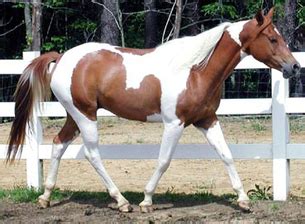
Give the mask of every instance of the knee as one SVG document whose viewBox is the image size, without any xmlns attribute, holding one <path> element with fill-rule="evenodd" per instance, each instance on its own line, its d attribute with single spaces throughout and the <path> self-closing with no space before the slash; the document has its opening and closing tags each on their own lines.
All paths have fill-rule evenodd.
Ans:
<svg viewBox="0 0 305 224">
<path fill-rule="evenodd" d="M 57 144 L 53 143 L 52 154 L 52 159 L 61 159 L 62 156 L 64 152 L 67 147 L 67 145 L 65 143 L 61 144 Z"/>
<path fill-rule="evenodd" d="M 165 172 L 168 168 L 170 164 L 170 160 L 160 160 L 158 164 L 158 168 L 159 168 L 161 172 Z"/>
<path fill-rule="evenodd" d="M 90 161 L 95 163 L 96 161 L 100 159 L 100 156 L 98 150 L 96 149 L 89 148 L 85 146 L 84 149 L 85 158 Z"/>
</svg>

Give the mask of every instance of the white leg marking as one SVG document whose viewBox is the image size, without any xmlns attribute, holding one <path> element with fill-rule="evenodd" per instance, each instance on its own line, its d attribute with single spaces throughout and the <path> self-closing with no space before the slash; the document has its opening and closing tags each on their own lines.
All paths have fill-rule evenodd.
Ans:
<svg viewBox="0 0 305 224">
<path fill-rule="evenodd" d="M 45 184 L 45 189 L 44 194 L 38 198 L 46 201 L 48 201 L 50 200 L 50 196 L 52 192 L 53 188 L 54 189 L 57 177 L 60 160 L 61 158 L 68 146 L 72 141 L 69 141 L 69 142 L 61 144 L 55 144 L 53 143 L 52 149 L 52 153 L 51 162 L 49 170 Z"/>
<path fill-rule="evenodd" d="M 98 138 L 97 123 L 96 121 L 92 121 L 84 117 L 84 118 L 80 123 L 78 120 L 79 126 L 79 128 L 81 132 L 85 147 L 85 155 L 88 160 L 95 169 L 100 176 L 105 185 L 109 192 L 110 196 L 114 198 L 117 202 L 119 208 L 125 205 L 128 205 L 129 203 L 122 195 L 119 190 L 110 177 L 107 172 L 102 163 L 98 149 Z"/>
<path fill-rule="evenodd" d="M 164 131 L 163 135 L 159 154 L 158 163 L 157 167 L 148 183 L 145 188 L 145 196 L 144 200 L 140 203 L 140 206 L 151 206 L 152 204 L 152 196 L 155 190 L 160 179 L 169 166 L 178 141 L 180 138 L 184 129 L 183 123 L 182 125 L 181 125 L 179 120 L 171 123 L 165 123 Z"/>
<path fill-rule="evenodd" d="M 248 201 L 249 199 L 244 190 L 238 174 L 236 170 L 231 152 L 224 138 L 219 122 L 217 121 L 215 125 L 206 130 L 202 128 L 197 128 L 204 133 L 206 137 L 209 142 L 215 149 L 224 163 L 230 177 L 233 188 L 238 195 L 238 201 Z"/>
</svg>

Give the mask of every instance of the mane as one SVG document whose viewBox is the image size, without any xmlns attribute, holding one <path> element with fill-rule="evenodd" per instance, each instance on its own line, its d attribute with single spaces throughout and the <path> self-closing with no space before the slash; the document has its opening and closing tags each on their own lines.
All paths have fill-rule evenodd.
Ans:
<svg viewBox="0 0 305 224">
<path fill-rule="evenodd" d="M 207 62 L 212 54 L 217 44 L 222 36 L 224 32 L 232 23 L 223 23 L 209 30 L 203 32 L 195 36 L 185 37 L 169 41 L 161 45 L 156 48 L 155 53 L 158 57 L 159 61 L 161 61 L 169 66 L 171 65 L 175 67 L 190 67 L 194 65 L 202 64 L 202 62 Z"/>
</svg>

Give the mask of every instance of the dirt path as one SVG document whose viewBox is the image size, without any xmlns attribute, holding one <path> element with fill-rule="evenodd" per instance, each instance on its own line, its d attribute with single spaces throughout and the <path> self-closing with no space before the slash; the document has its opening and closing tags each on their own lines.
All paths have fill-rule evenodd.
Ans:
<svg viewBox="0 0 305 224">
<path fill-rule="evenodd" d="M 254 204 L 252 213 L 246 214 L 238 210 L 231 202 L 223 201 L 215 201 L 210 203 L 200 202 L 191 205 L 183 200 L 178 204 L 172 204 L 171 201 L 157 204 L 157 211 L 150 214 L 140 214 L 135 203 L 133 213 L 122 214 L 108 208 L 106 202 L 97 203 L 94 198 L 86 201 L 77 201 L 69 200 L 61 202 L 54 202 L 54 206 L 45 210 L 38 209 L 36 205 L 27 203 L 17 204 L 8 201 L 0 203 L 0 222 L 9 223 L 68 223 L 72 222 L 87 223 L 160 223 L 166 222 L 173 223 L 197 222 L 230 223 L 250 223 L 283 221 L 283 223 L 300 223 L 305 222 L 305 204 L 302 199 L 283 203 L 267 202 L 259 202 Z M 233 193 L 228 176 L 221 161 L 215 160 L 174 160 L 158 186 L 157 193 L 174 192 L 194 193 L 199 192 L 208 192 L 218 195 L 226 193 Z M 128 144 L 159 143 L 162 135 L 162 125 L 157 123 L 153 124 L 145 124 L 138 122 L 130 122 L 123 119 L 112 118 L 99 122 L 101 135 L 100 144 Z M 105 160 L 105 166 L 121 191 L 135 191 L 142 192 L 144 187 L 152 173 L 156 164 L 156 160 Z M 222 126 L 228 143 L 271 143 L 271 122 L 270 118 L 253 119 L 226 117 L 221 119 Z M 66 160 L 61 163 L 57 184 L 60 189 L 94 191 L 106 191 L 96 173 L 86 160 Z M 265 187 L 272 185 L 272 162 L 267 160 L 236 160 L 236 166 L 246 191 L 253 189 L 255 184 Z M 0 188 L 11 188 L 17 186 L 25 186 L 26 182 L 25 161 L 20 161 L 12 166 L 7 166 L 0 161 Z M 305 168 L 305 161 L 291 161 L 291 194 L 305 197 L 305 176 L 303 172 Z M 297 143 L 305 142 L 305 132 L 304 117 L 296 119 L 291 119 L 291 141 Z M 63 121 L 44 121 L 45 132 L 44 137 L 46 143 L 52 142 L 52 138 L 60 129 Z M 204 143 L 205 139 L 193 127 L 186 129 L 180 143 Z M 7 138 L 10 125 L 0 125 L 1 134 L 0 142 L 5 143 Z M 44 168 L 45 176 L 49 166 L 49 161 L 44 161 Z M 81 143 L 79 137 L 76 142 Z"/>
<path fill-rule="evenodd" d="M 0 203 L 0 222 L 6 223 L 100 223 L 191 223 L 305 223 L 305 205 L 304 201 L 282 202 L 260 201 L 252 204 L 252 213 L 246 213 L 239 210 L 231 203 L 227 201 L 218 201 L 207 203 L 203 202 L 200 204 L 190 205 L 181 203 L 173 205 L 170 201 L 163 204 L 159 204 L 155 206 L 156 210 L 152 213 L 145 214 L 141 213 L 136 205 L 133 206 L 134 210 L 132 213 L 122 213 L 108 208 L 107 204 L 97 204 L 96 200 L 90 198 L 90 201 L 82 200 L 69 200 L 60 202 L 56 202 L 53 206 L 47 209 L 39 209 L 35 204 L 25 203 L 16 204 L 7 201 Z"/>
</svg>

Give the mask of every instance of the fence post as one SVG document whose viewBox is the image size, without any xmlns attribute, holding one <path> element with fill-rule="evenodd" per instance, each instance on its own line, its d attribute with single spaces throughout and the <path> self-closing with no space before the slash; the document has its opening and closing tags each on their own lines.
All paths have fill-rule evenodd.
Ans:
<svg viewBox="0 0 305 224">
<path fill-rule="evenodd" d="M 42 130 L 41 126 L 40 121 L 37 115 L 38 111 L 36 107 L 33 110 L 33 119 L 31 125 L 31 131 L 28 126 L 27 129 L 26 140 L 27 148 L 26 146 L 27 151 L 26 156 L 27 154 L 26 161 L 27 182 L 27 186 L 31 188 L 38 189 L 42 187 L 43 172 L 42 165 L 42 160 L 39 159 L 39 146 L 42 142 Z M 26 60 L 30 61 L 39 56 L 41 52 L 23 52 L 23 59 Z"/>
<path fill-rule="evenodd" d="M 289 141 L 289 128 L 288 117 L 286 113 L 285 104 L 286 100 L 289 95 L 289 87 L 288 80 L 284 79 L 282 73 L 274 69 L 271 70 L 272 82 L 272 132 L 273 144 L 272 148 L 273 152 L 273 196 L 274 200 L 285 201 L 288 197 L 290 182 L 290 178 L 289 161 L 287 158 L 286 149 L 287 151 L 287 144 Z"/>
</svg>

